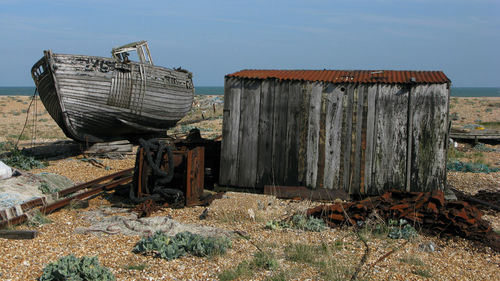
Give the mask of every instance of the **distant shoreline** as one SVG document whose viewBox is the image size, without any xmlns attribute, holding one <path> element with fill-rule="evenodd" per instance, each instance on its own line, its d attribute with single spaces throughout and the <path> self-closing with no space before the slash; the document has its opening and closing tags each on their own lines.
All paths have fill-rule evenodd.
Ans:
<svg viewBox="0 0 500 281">
<path fill-rule="evenodd" d="M 451 87 L 451 97 L 500 97 L 500 87 Z M 0 87 L 0 96 L 29 96 L 33 95 L 35 91 L 35 87 Z M 195 95 L 224 95 L 224 86 L 200 86 L 195 88 Z"/>
</svg>

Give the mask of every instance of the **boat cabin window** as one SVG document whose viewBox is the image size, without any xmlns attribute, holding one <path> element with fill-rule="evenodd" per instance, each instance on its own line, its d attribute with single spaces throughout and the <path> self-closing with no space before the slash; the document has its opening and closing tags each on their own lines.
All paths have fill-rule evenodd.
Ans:
<svg viewBox="0 0 500 281">
<path fill-rule="evenodd" d="M 153 65 L 153 63 L 148 46 L 146 41 L 139 41 L 141 42 L 136 42 L 125 45 L 117 48 L 113 48 L 112 53 L 113 58 L 118 62 L 127 63 L 131 61 L 136 61 L 144 64 L 148 64 Z"/>
</svg>

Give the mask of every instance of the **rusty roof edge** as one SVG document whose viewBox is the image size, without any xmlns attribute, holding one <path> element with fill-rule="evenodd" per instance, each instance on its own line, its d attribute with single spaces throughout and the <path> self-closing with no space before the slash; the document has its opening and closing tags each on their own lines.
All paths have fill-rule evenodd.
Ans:
<svg viewBox="0 0 500 281">
<path fill-rule="evenodd" d="M 349 83 L 350 84 L 360 83 L 369 84 L 406 84 L 410 83 L 417 84 L 422 84 L 451 83 L 451 80 L 446 76 L 442 70 L 329 70 L 325 69 L 321 70 L 305 69 L 284 69 L 280 70 L 272 69 L 244 69 L 233 73 L 225 75 L 225 77 L 238 77 L 242 78 L 263 80 L 268 79 L 277 79 L 281 81 L 289 81 L 294 80 L 299 81 L 322 82 L 327 82 L 335 84 Z M 316 76 L 321 74 L 321 78 L 311 77 L 307 78 L 303 77 L 290 77 L 294 75 L 305 74 L 302 72 L 316 72 Z M 368 73 L 372 75 L 385 73 L 391 76 L 390 78 L 382 76 L 376 81 L 367 81 L 375 78 L 366 76 Z M 334 81 L 333 78 L 337 79 L 346 75 L 352 76 L 351 80 Z M 410 79 L 413 78 L 413 75 L 417 76 L 415 81 L 402 80 L 403 77 Z M 326 74 L 330 74 L 329 79 L 325 78 Z M 397 74 L 397 78 L 393 77 Z M 364 76 L 360 79 L 363 74 Z"/>
</svg>

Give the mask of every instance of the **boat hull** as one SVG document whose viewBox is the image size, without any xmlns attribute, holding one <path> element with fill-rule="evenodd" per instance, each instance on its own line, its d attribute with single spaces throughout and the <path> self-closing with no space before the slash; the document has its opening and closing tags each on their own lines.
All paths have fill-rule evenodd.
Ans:
<svg viewBox="0 0 500 281">
<path fill-rule="evenodd" d="M 190 111 L 194 93 L 191 75 L 188 71 L 171 70 L 166 68 L 133 62 L 127 63 L 121 63 L 109 58 L 89 56 L 53 54 L 49 51 L 45 51 L 44 56 L 32 67 L 32 74 L 41 99 L 48 112 L 68 137 L 81 142 L 99 142 L 165 135 L 167 129 L 172 127 Z"/>
</svg>

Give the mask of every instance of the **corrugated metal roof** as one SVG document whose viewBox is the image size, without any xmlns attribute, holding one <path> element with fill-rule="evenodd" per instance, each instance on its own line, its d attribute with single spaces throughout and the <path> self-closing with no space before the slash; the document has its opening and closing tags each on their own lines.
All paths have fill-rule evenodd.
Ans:
<svg viewBox="0 0 500 281">
<path fill-rule="evenodd" d="M 313 82 L 318 81 L 336 83 L 387 83 L 391 84 L 396 83 L 447 83 L 451 82 L 445 74 L 441 71 L 410 71 L 388 70 L 242 70 L 225 76 L 228 77 L 236 77 L 254 79 L 269 79 L 290 80 L 309 81 Z"/>
</svg>

